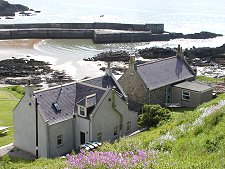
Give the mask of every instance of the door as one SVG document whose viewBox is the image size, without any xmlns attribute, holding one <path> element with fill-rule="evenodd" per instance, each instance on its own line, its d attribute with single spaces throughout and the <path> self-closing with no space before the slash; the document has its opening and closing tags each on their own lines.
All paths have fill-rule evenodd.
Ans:
<svg viewBox="0 0 225 169">
<path fill-rule="evenodd" d="M 80 132 L 80 144 L 84 144 L 85 142 L 85 133 L 84 132 Z"/>
</svg>

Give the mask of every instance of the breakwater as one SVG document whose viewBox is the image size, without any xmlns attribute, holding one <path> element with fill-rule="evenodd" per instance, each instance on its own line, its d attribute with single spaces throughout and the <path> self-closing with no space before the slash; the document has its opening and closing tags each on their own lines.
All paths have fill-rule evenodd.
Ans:
<svg viewBox="0 0 225 169">
<path fill-rule="evenodd" d="M 164 24 L 132 24 L 110 23 L 41 23 L 39 24 L 0 24 L 0 39 L 25 39 L 29 38 L 46 39 L 62 38 L 67 39 L 81 39 L 83 38 L 88 39 L 92 39 L 96 43 L 108 43 L 131 42 L 153 41 L 166 40 L 170 40 L 169 34 L 164 34 Z"/>
</svg>

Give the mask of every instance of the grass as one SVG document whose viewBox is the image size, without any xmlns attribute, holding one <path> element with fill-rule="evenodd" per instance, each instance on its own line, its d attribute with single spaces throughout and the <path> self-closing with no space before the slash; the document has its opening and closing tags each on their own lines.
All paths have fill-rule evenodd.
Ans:
<svg viewBox="0 0 225 169">
<path fill-rule="evenodd" d="M 3 156 L 5 157 L 0 157 L 0 168 L 3 169 L 63 169 L 67 167 L 67 163 L 65 159 L 55 158 L 56 159 L 51 159 L 41 158 L 36 160 L 30 161 L 13 158 L 11 158 L 8 156 Z"/>
<path fill-rule="evenodd" d="M 201 82 L 208 83 L 224 83 L 224 78 L 215 78 L 204 76 L 197 76 L 196 80 Z"/>
<path fill-rule="evenodd" d="M 189 109 L 178 109 L 172 113 L 172 119 L 162 125 L 157 127 L 141 133 L 135 136 L 127 138 L 123 138 L 113 144 L 106 143 L 101 147 L 101 151 L 117 151 L 121 152 L 128 151 L 133 151 L 139 149 L 154 149 L 157 153 L 155 163 L 150 167 L 157 168 L 221 168 L 225 168 L 225 156 L 224 158 L 225 150 L 225 108 L 223 107 L 204 119 L 204 124 L 199 126 L 191 127 L 185 131 L 180 131 L 177 126 L 179 126 L 182 124 L 190 124 L 194 122 L 202 113 L 201 108 L 205 107 L 209 107 L 216 104 L 221 100 L 225 100 L 225 94 L 221 94 L 215 99 L 210 102 L 204 104 L 193 110 Z M 159 136 L 168 132 L 172 132 L 176 139 L 163 141 L 159 140 Z"/>
<path fill-rule="evenodd" d="M 0 126 L 9 126 L 9 132 L 6 134 L 4 134 L 0 135 L 0 146 L 6 145 L 13 142 L 14 138 L 13 121 L 13 110 L 17 104 L 19 100 L 15 98 L 20 98 L 23 96 L 19 93 L 15 94 L 16 91 L 9 90 L 11 89 L 9 88 L 0 88 Z"/>
</svg>

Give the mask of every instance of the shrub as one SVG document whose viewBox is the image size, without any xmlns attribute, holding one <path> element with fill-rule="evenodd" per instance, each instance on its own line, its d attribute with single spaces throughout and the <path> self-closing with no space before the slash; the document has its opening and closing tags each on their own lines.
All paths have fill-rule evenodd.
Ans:
<svg viewBox="0 0 225 169">
<path fill-rule="evenodd" d="M 24 95 L 25 92 L 23 87 L 21 86 L 17 86 L 19 85 L 16 86 L 8 87 L 12 89 L 11 90 L 16 92 L 22 95 Z"/>
<path fill-rule="evenodd" d="M 168 121 L 166 120 L 170 119 L 170 111 L 168 109 L 164 108 L 163 108 L 159 105 L 144 105 L 143 110 L 139 116 L 138 121 L 138 122 L 141 127 L 155 127 L 164 121 Z"/>
</svg>

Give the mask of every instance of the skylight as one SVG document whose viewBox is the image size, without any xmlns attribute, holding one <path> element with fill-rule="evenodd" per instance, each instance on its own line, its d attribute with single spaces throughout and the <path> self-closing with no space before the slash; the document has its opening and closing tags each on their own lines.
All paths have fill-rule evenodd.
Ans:
<svg viewBox="0 0 225 169">
<path fill-rule="evenodd" d="M 59 111 L 60 113 L 61 109 L 58 103 L 56 102 L 52 104 L 54 108 L 58 113 Z"/>
</svg>

